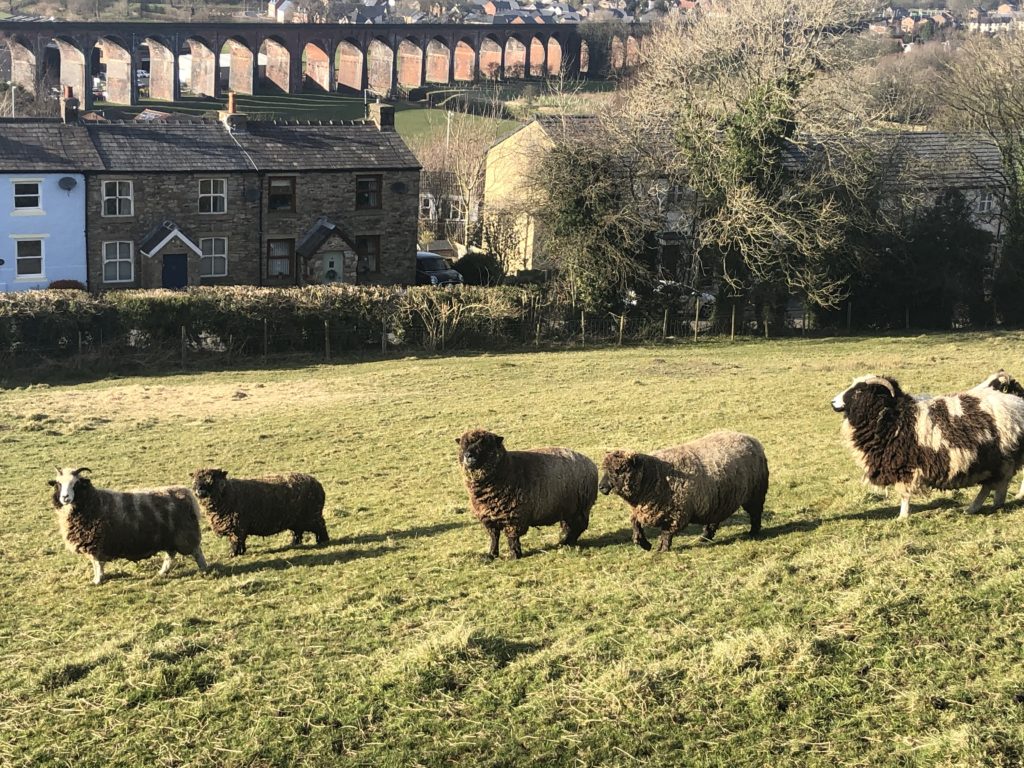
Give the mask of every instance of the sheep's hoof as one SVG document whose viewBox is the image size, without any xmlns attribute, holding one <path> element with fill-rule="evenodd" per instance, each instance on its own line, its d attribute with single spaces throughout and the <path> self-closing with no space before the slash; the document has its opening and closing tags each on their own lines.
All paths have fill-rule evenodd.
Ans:
<svg viewBox="0 0 1024 768">
<path fill-rule="evenodd" d="M 644 539 L 635 541 L 638 546 L 645 551 L 649 551 L 653 548 L 651 544 L 648 540 Z"/>
</svg>

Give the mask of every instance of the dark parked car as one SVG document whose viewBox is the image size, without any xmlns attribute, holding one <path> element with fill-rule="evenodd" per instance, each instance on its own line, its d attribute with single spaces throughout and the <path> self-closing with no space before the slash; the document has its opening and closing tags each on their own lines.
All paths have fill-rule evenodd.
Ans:
<svg viewBox="0 0 1024 768">
<path fill-rule="evenodd" d="M 435 253 L 426 251 L 417 251 L 416 283 L 423 285 L 460 285 L 464 282 L 462 275 L 450 267 L 443 257 Z"/>
</svg>

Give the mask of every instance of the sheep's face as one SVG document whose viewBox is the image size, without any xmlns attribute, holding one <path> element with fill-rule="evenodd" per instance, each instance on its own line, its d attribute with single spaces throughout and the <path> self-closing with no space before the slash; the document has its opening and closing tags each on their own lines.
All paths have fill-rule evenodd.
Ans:
<svg viewBox="0 0 1024 768">
<path fill-rule="evenodd" d="M 1024 389 L 1019 382 L 1003 370 L 1001 370 L 996 373 L 991 375 L 974 389 L 990 388 L 1003 393 L 1013 395 L 1024 398 Z"/>
<path fill-rule="evenodd" d="M 897 382 L 890 377 L 881 377 L 874 374 L 855 379 L 850 387 L 835 396 L 831 404 L 834 411 L 845 415 L 851 423 L 857 423 L 866 419 L 870 419 L 881 410 L 892 406 L 899 396 L 903 394 Z"/>
<path fill-rule="evenodd" d="M 485 472 L 493 468 L 499 463 L 506 453 L 503 443 L 503 437 L 499 435 L 483 430 L 470 430 L 454 440 L 459 447 L 458 456 L 459 465 L 467 472 Z"/>
<path fill-rule="evenodd" d="M 614 493 L 627 500 L 637 497 L 643 478 L 643 466 L 642 455 L 634 452 L 617 450 L 606 454 L 602 462 L 603 475 L 599 484 L 599 491 L 606 495 Z"/>
<path fill-rule="evenodd" d="M 201 499 L 205 499 L 220 494 L 224 487 L 227 481 L 227 472 L 217 468 L 205 468 L 197 470 L 193 473 L 193 489 L 197 497 Z"/>
<path fill-rule="evenodd" d="M 86 466 L 78 469 L 64 468 L 57 468 L 57 477 L 47 483 L 54 489 L 53 499 L 56 505 L 65 506 L 73 503 L 76 496 L 76 491 L 91 484 L 89 479 L 81 474 L 90 471 Z"/>
</svg>

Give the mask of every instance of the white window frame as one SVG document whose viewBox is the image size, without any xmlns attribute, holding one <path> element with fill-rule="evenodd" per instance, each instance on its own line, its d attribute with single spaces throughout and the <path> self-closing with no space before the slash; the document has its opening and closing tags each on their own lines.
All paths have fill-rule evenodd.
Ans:
<svg viewBox="0 0 1024 768">
<path fill-rule="evenodd" d="M 437 202 L 435 196 L 430 193 L 421 193 L 420 197 L 419 212 L 419 218 L 424 220 L 437 221 Z M 424 203 L 428 204 L 426 214 L 424 215 Z"/>
<path fill-rule="evenodd" d="M 449 195 L 446 199 L 448 216 L 446 221 L 453 222 L 467 222 L 469 214 L 468 205 L 464 197 L 460 195 Z M 460 213 L 460 216 L 454 216 L 456 212 Z"/>
<path fill-rule="evenodd" d="M 12 201 L 12 215 L 17 216 L 24 216 L 41 215 L 45 213 L 42 206 L 42 190 L 43 180 L 40 178 L 15 178 L 11 179 Z M 16 191 L 18 184 L 36 184 L 36 205 L 33 207 L 25 207 L 21 208 L 17 207 L 17 201 L 18 195 Z"/>
<path fill-rule="evenodd" d="M 975 201 L 975 212 L 982 215 L 994 212 L 995 208 L 995 195 L 990 191 L 980 191 Z"/>
<path fill-rule="evenodd" d="M 10 236 L 13 242 L 14 254 L 15 281 L 24 281 L 35 282 L 41 279 L 45 279 L 46 260 L 45 253 L 45 240 L 48 236 L 44 234 L 19 234 Z M 39 242 L 40 248 L 40 272 L 31 274 L 18 274 L 18 243 L 24 241 Z"/>
<path fill-rule="evenodd" d="M 200 278 L 213 278 L 226 277 L 228 274 L 228 238 L 224 237 L 206 237 L 199 240 L 200 249 L 202 253 L 200 259 Z M 218 259 L 223 259 L 224 266 L 222 272 L 211 271 L 209 274 L 203 272 L 203 264 L 209 259 L 214 268 Z M 208 243 L 211 249 L 216 241 L 223 241 L 223 250 L 220 254 L 214 251 L 207 253 Z"/>
<path fill-rule="evenodd" d="M 197 209 L 200 215 L 221 215 L 227 213 L 227 178 L 200 178 L 199 185 Z M 202 211 L 202 204 L 204 199 L 208 199 L 212 208 L 217 198 L 221 200 L 222 210 L 216 210 Z M 204 183 L 210 184 L 210 191 L 204 192 L 203 187 Z M 214 185 L 221 184 L 221 192 L 214 191 Z"/>
<path fill-rule="evenodd" d="M 109 218 L 124 218 L 134 216 L 134 185 L 132 180 L 124 179 L 106 179 L 102 181 L 101 194 L 101 216 Z M 127 199 L 129 209 L 129 213 L 118 213 L 108 214 L 106 205 L 107 201 L 112 199 L 117 200 Z M 108 196 L 107 187 L 110 184 L 118 185 L 123 184 L 128 184 L 128 196 L 120 195 L 120 187 L 115 187 L 115 193 Z M 120 208 L 120 204 L 115 207 Z"/>
<path fill-rule="evenodd" d="M 117 241 L 103 241 L 101 244 L 101 282 L 105 284 L 122 284 L 131 283 L 135 281 L 134 269 L 135 265 L 134 254 L 134 241 L 115 240 Z M 122 262 L 127 260 L 122 258 L 112 259 L 108 259 L 107 254 L 107 245 L 127 244 L 129 253 L 127 258 L 130 268 L 130 276 L 128 279 L 106 280 L 106 264 L 113 262 Z"/>
</svg>

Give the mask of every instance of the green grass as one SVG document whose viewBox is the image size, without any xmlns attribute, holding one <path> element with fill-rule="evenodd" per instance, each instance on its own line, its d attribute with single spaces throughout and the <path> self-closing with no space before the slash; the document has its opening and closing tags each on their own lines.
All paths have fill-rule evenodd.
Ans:
<svg viewBox="0 0 1024 768">
<path fill-rule="evenodd" d="M 123 766 L 457 765 L 474 766 L 797 766 L 1012 766 L 1024 759 L 1024 569 L 1024 506 L 973 517 L 962 513 L 971 491 L 917 498 L 909 523 L 895 520 L 897 502 L 863 486 L 828 402 L 855 375 L 871 371 L 895 373 L 909 391 L 938 393 L 966 388 L 1001 366 L 1022 373 L 1022 334 L 757 342 L 398 360 L 302 368 L 108 380 L 74 386 L 36 386 L 0 393 L 4 526 L 0 544 L 0 765 Z M 487 561 L 484 530 L 468 515 L 452 438 L 474 425 L 504 433 L 508 447 L 563 443 L 598 459 L 610 447 L 656 448 L 724 426 L 756 434 L 766 446 L 772 475 L 763 538 L 747 541 L 742 512 L 709 544 L 698 544 L 694 527 L 661 556 L 631 546 L 624 503 L 601 496 L 580 546 L 559 551 L 555 528 L 533 530 L 524 538 L 525 559 Z M 119 487 L 181 482 L 199 465 L 219 464 L 240 475 L 295 468 L 316 473 L 327 487 L 330 546 L 288 549 L 288 535 L 250 540 L 248 555 L 231 560 L 225 541 L 203 533 L 212 572 L 204 577 L 182 560 L 166 579 L 155 576 L 160 560 L 112 564 L 110 582 L 93 588 L 89 562 L 62 549 L 44 484 L 55 464 L 89 465 L 98 484 Z"/>
<path fill-rule="evenodd" d="M 238 95 L 236 109 L 264 119 L 299 120 L 354 120 L 364 118 L 364 103 L 362 97 L 339 94 L 304 93 L 295 95 L 279 94 Z M 130 119 L 145 108 L 178 113 L 199 117 L 225 108 L 226 98 L 186 97 L 175 103 L 143 98 L 137 107 L 126 107 L 97 101 L 95 108 L 104 111 L 111 119 Z M 427 109 L 421 105 L 408 102 L 396 102 L 396 129 L 405 139 L 416 138 L 431 134 L 442 136 L 446 128 L 445 110 Z M 498 137 L 513 130 L 519 124 L 508 120 L 499 120 L 457 113 L 452 119 L 468 121 Z"/>
</svg>

